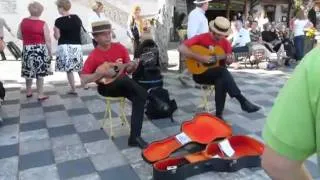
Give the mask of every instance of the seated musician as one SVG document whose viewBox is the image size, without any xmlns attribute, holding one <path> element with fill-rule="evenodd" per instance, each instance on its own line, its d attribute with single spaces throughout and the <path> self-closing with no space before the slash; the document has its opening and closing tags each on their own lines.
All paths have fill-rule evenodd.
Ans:
<svg viewBox="0 0 320 180">
<path fill-rule="evenodd" d="M 132 102 L 131 129 L 130 136 L 128 142 L 128 146 L 138 146 L 142 147 L 146 144 L 141 137 L 141 132 L 144 113 L 144 107 L 147 96 L 146 90 L 140 86 L 133 80 L 128 77 L 126 73 L 131 73 L 136 70 L 137 63 L 131 62 L 127 49 L 119 43 L 112 43 L 112 29 L 111 24 L 107 21 L 100 21 L 92 23 L 92 33 L 94 38 L 97 43 L 97 46 L 89 55 L 84 65 L 81 76 L 82 85 L 92 82 L 96 82 L 98 86 L 97 87 L 98 93 L 103 96 L 114 97 L 119 97 L 119 96 L 128 98 Z M 115 79 L 114 81 L 107 83 L 111 79 Z"/>
<path fill-rule="evenodd" d="M 231 97 L 235 97 L 239 102 L 243 111 L 250 113 L 258 111 L 261 108 L 249 102 L 242 94 L 240 90 L 236 84 L 231 74 L 227 69 L 223 60 L 219 67 L 210 68 L 205 72 L 201 74 L 197 75 L 193 75 L 193 78 L 196 83 L 203 84 L 215 84 L 215 94 L 216 112 L 216 116 L 222 118 L 227 92 Z M 191 58 L 203 63 L 209 63 L 217 59 L 215 56 L 205 56 L 192 52 L 189 48 L 194 45 L 200 45 L 208 48 L 212 46 L 219 46 L 225 51 L 226 57 L 226 62 L 231 64 L 232 60 L 232 48 L 229 42 L 225 37 L 230 33 L 230 21 L 223 17 L 218 17 L 209 23 L 210 30 L 211 32 L 198 35 L 192 38 L 185 41 L 179 47 L 179 51 L 184 57 Z"/>
</svg>

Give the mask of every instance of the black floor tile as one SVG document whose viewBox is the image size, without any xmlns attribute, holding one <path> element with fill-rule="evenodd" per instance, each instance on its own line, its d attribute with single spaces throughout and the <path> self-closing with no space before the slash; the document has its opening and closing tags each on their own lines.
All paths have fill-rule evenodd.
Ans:
<svg viewBox="0 0 320 180">
<path fill-rule="evenodd" d="M 58 127 L 48 128 L 49 135 L 51 138 L 61 136 L 72 134 L 76 134 L 77 133 L 75 127 L 72 125 L 65 125 L 67 126 L 62 126 Z"/>
<path fill-rule="evenodd" d="M 54 158 L 52 150 L 45 150 L 47 151 L 43 151 L 32 153 L 25 155 L 21 155 L 19 158 L 19 169 L 20 171 L 31 168 L 44 166 L 54 164 Z"/>
<path fill-rule="evenodd" d="M 109 138 L 107 134 L 102 130 L 95 130 L 97 131 L 93 131 L 80 133 L 79 132 L 79 136 L 83 144 L 84 143 L 88 143 L 96 141 L 108 139 Z"/>
<path fill-rule="evenodd" d="M 19 144 L 13 144 L 15 145 L 1 146 L 0 147 L 0 159 L 6 158 L 14 156 L 17 156 L 19 153 Z"/>
<path fill-rule="evenodd" d="M 84 158 L 86 159 L 82 159 L 65 162 L 57 165 L 59 175 L 61 179 L 66 179 L 74 177 L 76 177 L 88 174 L 95 172 L 95 169 L 92 163 L 89 158 Z M 109 179 L 111 178 L 106 178 Z"/>
<path fill-rule="evenodd" d="M 20 131 L 22 132 L 26 131 L 30 131 L 40 129 L 46 128 L 46 122 L 44 121 L 37 121 L 35 122 L 20 124 Z"/>
</svg>

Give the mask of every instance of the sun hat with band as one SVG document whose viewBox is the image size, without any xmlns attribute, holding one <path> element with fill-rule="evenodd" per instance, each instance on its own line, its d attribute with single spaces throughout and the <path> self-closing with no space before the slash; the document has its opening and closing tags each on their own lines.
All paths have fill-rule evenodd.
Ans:
<svg viewBox="0 0 320 180">
<path fill-rule="evenodd" d="M 229 20 L 224 17 L 220 16 L 217 17 L 213 20 L 209 22 L 209 26 L 211 30 L 212 31 L 218 34 L 228 36 L 231 32 L 231 24 Z"/>
<path fill-rule="evenodd" d="M 196 0 L 192 2 L 195 4 L 202 4 L 207 2 L 211 2 L 213 0 Z"/>
<path fill-rule="evenodd" d="M 92 28 L 92 29 L 91 33 L 93 34 L 107 31 L 112 30 L 112 26 L 110 22 L 109 21 L 105 21 L 106 20 L 102 21 L 98 21 L 94 22 L 91 24 Z"/>
</svg>

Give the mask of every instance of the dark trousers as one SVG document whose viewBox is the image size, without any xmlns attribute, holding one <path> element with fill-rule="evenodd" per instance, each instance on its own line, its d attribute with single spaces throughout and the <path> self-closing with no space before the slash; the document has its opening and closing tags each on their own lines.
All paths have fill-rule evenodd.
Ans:
<svg viewBox="0 0 320 180">
<path fill-rule="evenodd" d="M 6 55 L 5 57 L 4 51 L 1 51 L 0 53 L 2 60 L 6 60 Z M 1 40 L 3 40 L 3 37 L 0 37 Z"/>
<path fill-rule="evenodd" d="M 224 109 L 226 97 L 227 92 L 228 93 L 230 97 L 235 97 L 241 94 L 240 90 L 236 84 L 231 74 L 227 69 L 223 67 L 219 67 L 219 68 L 210 69 L 203 73 L 199 75 L 193 75 L 193 78 L 195 82 L 199 84 L 203 84 L 214 85 L 215 87 L 215 97 L 216 111 L 216 115 L 222 115 Z"/>
<path fill-rule="evenodd" d="M 300 35 L 302 36 L 295 36 L 294 39 L 294 43 L 296 51 L 296 60 L 298 61 L 302 59 L 304 55 L 304 35 Z"/>
<path fill-rule="evenodd" d="M 136 58 L 136 54 L 135 53 L 140 44 L 140 39 L 134 39 L 133 41 L 132 39 L 133 51 L 133 52 Z"/>
<path fill-rule="evenodd" d="M 242 46 L 240 47 L 234 47 L 232 51 L 235 53 L 249 52 L 249 47 L 247 46 Z"/>
<path fill-rule="evenodd" d="M 103 96 L 108 97 L 125 97 L 131 101 L 132 103 L 131 123 L 131 127 L 130 138 L 135 138 L 140 136 L 141 132 L 144 114 L 144 106 L 146 101 L 147 95 L 148 95 L 146 90 L 135 82 L 135 81 L 131 79 L 127 76 L 126 76 L 119 78 L 110 84 L 104 85 L 98 84 L 98 93 Z"/>
<path fill-rule="evenodd" d="M 274 46 L 272 47 L 268 44 L 262 44 L 271 52 L 278 52 L 278 51 L 280 48 L 282 44 L 282 42 L 278 42 L 272 45 Z"/>
</svg>

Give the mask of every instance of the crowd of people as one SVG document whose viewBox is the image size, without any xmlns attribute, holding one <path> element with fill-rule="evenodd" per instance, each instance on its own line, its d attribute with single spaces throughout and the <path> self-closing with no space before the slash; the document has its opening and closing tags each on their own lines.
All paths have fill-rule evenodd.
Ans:
<svg viewBox="0 0 320 180">
<path fill-rule="evenodd" d="M 261 23 L 253 19 L 250 23 L 243 24 L 241 20 L 237 20 L 233 23 L 235 27 L 234 28 L 234 32 L 227 39 L 232 40 L 233 50 L 235 53 L 242 52 L 246 52 L 258 50 L 264 50 L 265 54 L 265 57 L 270 57 L 272 53 L 276 53 L 280 66 L 283 59 L 285 59 L 284 65 L 289 66 L 289 60 L 294 59 L 298 62 L 302 59 L 305 53 L 305 44 L 304 46 L 306 30 L 311 28 L 315 26 L 306 16 L 304 10 L 298 10 L 294 18 L 292 19 L 290 28 L 283 23 L 268 22 L 262 25 L 263 29 L 260 29 Z"/>
</svg>

